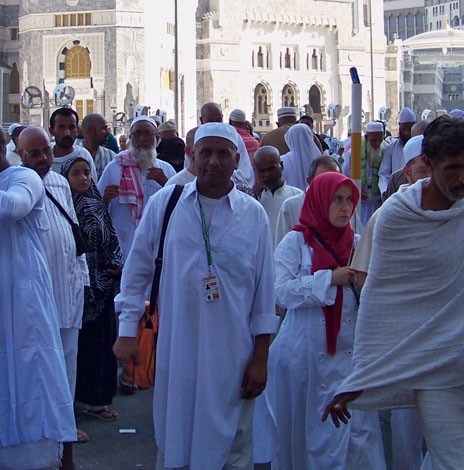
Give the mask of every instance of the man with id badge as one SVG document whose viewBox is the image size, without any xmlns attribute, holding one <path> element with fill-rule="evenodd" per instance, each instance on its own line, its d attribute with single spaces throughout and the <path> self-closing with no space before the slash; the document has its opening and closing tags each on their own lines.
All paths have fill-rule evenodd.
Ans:
<svg viewBox="0 0 464 470">
<path fill-rule="evenodd" d="M 253 470 L 253 462 L 251 422 L 255 397 L 262 393 L 266 385 L 269 336 L 277 330 L 279 321 L 275 313 L 273 245 L 268 217 L 258 202 L 244 193 L 238 192 L 230 178 L 239 160 L 237 149 L 238 134 L 232 126 L 221 123 L 208 123 L 199 127 L 195 135 L 194 156 L 197 179 L 185 186 L 170 219 L 166 234 L 158 300 L 159 324 L 154 399 L 155 437 L 158 449 L 156 470 L 171 468 L 197 470 Z M 115 353 L 123 364 L 139 355 L 135 339 L 138 321 L 144 310 L 144 293 L 153 276 L 165 211 L 174 190 L 167 186 L 148 201 L 123 273 L 121 292 L 116 301 L 121 312 L 119 338 L 114 347 Z"/>
</svg>

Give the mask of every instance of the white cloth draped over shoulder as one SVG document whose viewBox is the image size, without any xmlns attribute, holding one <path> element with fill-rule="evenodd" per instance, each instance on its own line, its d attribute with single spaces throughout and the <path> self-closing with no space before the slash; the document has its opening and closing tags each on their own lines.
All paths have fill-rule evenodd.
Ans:
<svg viewBox="0 0 464 470">
<path fill-rule="evenodd" d="M 0 312 L 0 467 L 11 446 L 20 446 L 24 443 L 39 443 L 47 439 L 56 443 L 76 440 L 76 433 L 72 400 L 68 385 L 58 323 L 58 313 L 53 295 L 52 284 L 42 242 L 42 234 L 49 229 L 44 207 L 45 194 L 41 179 L 34 171 L 20 167 L 10 167 L 0 173 L 0 277 L 1 281 Z M 35 446 L 35 457 L 26 468 L 31 468 L 33 464 L 41 463 L 38 450 Z M 50 459 L 48 466 L 55 462 Z M 55 451 L 58 458 L 58 446 Z"/>
<path fill-rule="evenodd" d="M 295 124 L 285 133 L 285 141 L 291 151 L 281 156 L 281 161 L 283 164 L 283 178 L 288 185 L 296 187 L 304 191 L 307 186 L 307 178 L 310 165 L 313 159 L 317 157 L 321 154 L 313 139 L 313 133 L 307 124 Z"/>
<path fill-rule="evenodd" d="M 234 172 L 232 178 L 233 181 L 238 184 L 244 184 L 253 187 L 255 179 L 254 177 L 254 173 L 248 153 L 244 142 L 242 137 L 237 132 L 237 137 L 238 145 L 237 150 L 240 155 L 238 167 Z"/>
<path fill-rule="evenodd" d="M 421 209 L 422 186 L 429 180 L 425 179 L 405 188 L 388 199 L 379 213 L 374 231 L 373 245 L 368 277 L 362 292 L 355 342 L 353 371 L 340 386 L 336 393 L 364 390 L 360 397 L 350 405 L 354 408 L 379 409 L 409 407 L 414 406 L 413 389 L 442 389 L 462 386 L 464 382 L 464 325 L 463 316 L 464 294 L 464 200 L 458 200 L 449 210 L 435 211 Z"/>
<path fill-rule="evenodd" d="M 217 470 L 223 468 L 235 437 L 243 405 L 240 395 L 242 381 L 254 349 L 254 336 L 276 332 L 279 320 L 275 313 L 275 300 L 273 282 L 273 249 L 269 220 L 264 210 L 257 201 L 233 188 L 227 195 L 218 200 L 213 211 L 209 231 L 213 270 L 218 279 L 221 300 L 214 302 L 205 301 L 202 279 L 208 276 L 207 258 L 198 202 L 196 180 L 186 186 L 172 214 L 166 234 L 158 303 L 159 317 L 159 334 L 157 346 L 156 386 L 154 390 L 154 415 L 156 444 L 163 454 L 166 467 L 182 467 L 189 464 L 191 470 Z M 133 246 L 123 271 L 120 294 L 116 298 L 116 308 L 121 311 L 119 336 L 135 337 L 139 319 L 144 310 L 145 290 L 152 280 L 165 209 L 174 188 L 170 186 L 156 193 L 149 201 L 136 232 Z"/>
</svg>

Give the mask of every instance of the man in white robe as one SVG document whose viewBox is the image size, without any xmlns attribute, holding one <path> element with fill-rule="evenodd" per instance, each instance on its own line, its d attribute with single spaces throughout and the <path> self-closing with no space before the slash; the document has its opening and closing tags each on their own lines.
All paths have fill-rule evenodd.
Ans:
<svg viewBox="0 0 464 470">
<path fill-rule="evenodd" d="M 50 123 L 49 132 L 55 139 L 55 144 L 53 147 L 53 155 L 52 170 L 60 174 L 61 166 L 67 161 L 76 157 L 81 157 L 88 161 L 91 171 L 92 180 L 96 183 L 98 179 L 93 158 L 85 148 L 79 145 L 75 145 L 79 123 L 79 118 L 76 112 L 71 108 L 66 107 L 57 109 L 53 112 L 50 118 Z"/>
<path fill-rule="evenodd" d="M 461 468 L 464 460 L 464 353 L 463 289 L 464 267 L 462 260 L 464 253 L 464 151 L 462 145 L 464 137 L 464 121 L 443 116 L 434 121 L 427 127 L 422 145 L 422 152 L 431 172 L 431 178 L 421 180 L 390 197 L 379 212 L 374 233 L 372 251 L 367 280 L 362 292 L 353 356 L 353 371 L 340 386 L 324 413 L 323 420 L 330 414 L 336 426 L 350 418 L 346 405 L 351 401 L 353 408 L 378 409 L 416 407 L 434 470 Z"/>
<path fill-rule="evenodd" d="M 70 223 L 47 195 L 44 200 L 45 213 L 50 228 L 42 236 L 44 249 L 50 269 L 53 289 L 58 315 L 58 320 L 68 379 L 68 385 L 71 395 L 74 396 L 77 368 L 77 351 L 79 330 L 81 326 L 84 303 L 84 285 L 89 285 L 89 277 L 85 254 L 78 257 L 76 253 L 76 245 Z M 47 134 L 42 129 L 35 127 L 29 127 L 20 134 L 20 155 L 23 161 L 23 165 L 36 171 L 42 179 L 45 187 L 75 223 L 78 223 L 68 182 L 64 177 L 51 170 L 53 153 Z M 72 447 L 71 442 L 66 442 L 64 446 L 63 465 L 63 470 L 73 470 Z"/>
<path fill-rule="evenodd" d="M 42 234 L 49 229 L 47 219 L 44 213 L 44 188 L 40 177 L 30 169 L 10 166 L 6 158 L 6 135 L 0 127 L 0 277 L 2 281 L 2 292 L 0 296 L 0 418 L 0 469 L 29 470 L 55 468 L 60 462 L 61 442 L 76 440 L 76 434 L 72 398 L 68 387 L 65 364 L 59 330 L 58 315 L 48 266 L 42 242 Z"/>
<path fill-rule="evenodd" d="M 278 214 L 283 203 L 291 197 L 304 192 L 299 189 L 288 185 L 282 177 L 282 165 L 279 152 L 275 147 L 269 146 L 260 147 L 254 154 L 254 158 L 256 177 L 255 190 L 270 220 L 273 240 L 275 240 L 276 227 Z"/>
<path fill-rule="evenodd" d="M 403 150 L 404 146 L 411 137 L 411 129 L 416 121 L 416 115 L 409 107 L 403 107 L 399 115 L 399 136 L 395 139 L 386 147 L 379 172 L 379 188 L 382 195 L 387 191 L 388 183 L 391 175 L 396 171 L 403 168 L 405 164 L 405 160 Z"/>
<path fill-rule="evenodd" d="M 178 468 L 194 470 L 253 469 L 251 425 L 254 400 L 264 389 L 266 382 L 269 335 L 276 331 L 279 321 L 274 312 L 275 304 L 273 281 L 272 240 L 269 221 L 264 210 L 256 200 L 237 191 L 230 178 L 238 162 L 236 131 L 229 124 L 209 123 L 198 128 L 195 137 L 195 162 L 198 178 L 186 186 L 173 212 L 167 229 L 158 301 L 159 325 L 154 400 L 155 437 L 158 449 L 157 469 Z M 151 198 L 136 233 L 132 249 L 123 272 L 121 292 L 115 300 L 121 311 L 119 336 L 113 351 L 124 366 L 138 356 L 136 334 L 138 321 L 144 310 L 144 292 L 152 281 L 165 209 L 174 188 L 165 188 Z"/>
<path fill-rule="evenodd" d="M 27 127 L 25 126 L 13 124 L 10 127 L 14 126 L 11 135 L 11 139 L 14 144 L 14 150 L 7 151 L 6 157 L 11 166 L 20 166 L 22 163 L 21 159 L 19 155 L 19 144 L 18 142 L 20 133 Z"/>
<path fill-rule="evenodd" d="M 139 222 L 145 206 L 150 198 L 165 185 L 169 178 L 176 174 L 174 168 L 168 163 L 156 157 L 156 124 L 151 118 L 142 115 L 132 121 L 130 131 L 130 145 L 129 150 L 120 152 L 113 161 L 107 165 L 98 183 L 98 188 L 106 204 L 120 243 L 124 260 L 126 260 L 132 244 L 136 228 Z"/>
<path fill-rule="evenodd" d="M 239 161 L 238 166 L 234 171 L 232 179 L 236 184 L 243 184 L 252 187 L 254 183 L 254 174 L 250 159 L 244 142 L 241 136 L 237 133 L 238 137 L 237 140 L 238 144 L 237 144 L 239 156 Z M 200 112 L 200 120 L 201 124 L 214 122 L 223 123 L 223 114 L 221 106 L 216 103 L 210 102 L 203 105 Z"/>
</svg>

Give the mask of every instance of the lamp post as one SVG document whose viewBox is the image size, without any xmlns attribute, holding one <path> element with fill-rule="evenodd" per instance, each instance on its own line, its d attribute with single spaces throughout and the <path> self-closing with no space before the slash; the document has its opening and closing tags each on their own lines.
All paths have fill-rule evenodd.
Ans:
<svg viewBox="0 0 464 470">
<path fill-rule="evenodd" d="M 374 76 L 373 53 L 373 33 L 372 10 L 372 0 L 369 0 L 369 23 L 370 29 L 369 27 L 370 33 L 370 57 L 371 79 L 371 120 L 375 120 L 375 116 L 374 93 Z"/>
<path fill-rule="evenodd" d="M 179 81 L 178 77 L 179 73 L 178 68 L 178 1 L 174 0 L 174 35 L 175 37 L 174 54 L 174 105 L 175 119 L 177 127 L 180 128 L 179 117 Z"/>
</svg>

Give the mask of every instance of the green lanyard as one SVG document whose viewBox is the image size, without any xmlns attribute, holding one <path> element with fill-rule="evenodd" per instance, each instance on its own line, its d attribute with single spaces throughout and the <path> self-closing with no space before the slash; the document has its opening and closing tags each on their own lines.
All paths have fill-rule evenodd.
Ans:
<svg viewBox="0 0 464 470">
<path fill-rule="evenodd" d="M 198 198 L 198 204 L 199 202 L 201 220 L 202 224 L 203 236 L 204 239 L 207 256 L 208 270 L 210 278 L 212 273 L 211 271 L 212 259 L 210 245 L 209 232 L 207 227 L 206 224 L 204 213 L 200 200 Z"/>
</svg>

